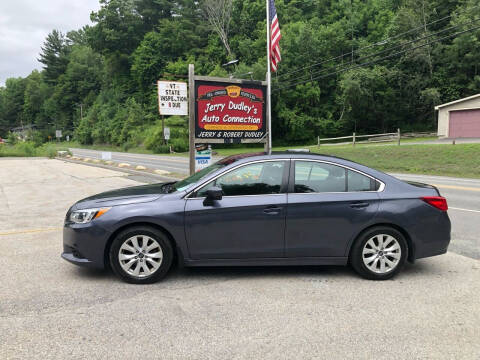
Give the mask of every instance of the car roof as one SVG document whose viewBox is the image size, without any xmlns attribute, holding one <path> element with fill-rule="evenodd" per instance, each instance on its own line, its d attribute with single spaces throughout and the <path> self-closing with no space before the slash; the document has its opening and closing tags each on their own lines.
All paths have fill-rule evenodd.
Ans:
<svg viewBox="0 0 480 360">
<path fill-rule="evenodd" d="M 220 160 L 219 163 L 226 165 L 228 165 L 241 160 L 246 160 L 248 161 L 255 160 L 251 158 L 268 159 L 281 157 L 292 158 L 316 158 L 325 160 L 327 159 L 338 160 L 342 160 L 355 163 L 349 160 L 331 155 L 321 154 L 312 152 L 292 150 L 290 151 L 285 151 L 260 152 L 252 153 L 247 153 L 232 155 L 227 157 Z"/>
<path fill-rule="evenodd" d="M 401 181 L 381 171 L 380 171 L 361 164 L 347 159 L 335 156 L 304 151 L 274 151 L 270 152 L 266 152 L 248 153 L 233 155 L 220 160 L 217 162 L 224 165 L 228 168 L 236 166 L 241 164 L 259 160 L 276 159 L 310 159 L 330 162 L 351 168 L 369 175 L 382 181 Z M 223 171 L 226 169 L 220 170 L 219 168 L 218 173 Z M 211 174 L 215 175 L 217 172 Z"/>
</svg>

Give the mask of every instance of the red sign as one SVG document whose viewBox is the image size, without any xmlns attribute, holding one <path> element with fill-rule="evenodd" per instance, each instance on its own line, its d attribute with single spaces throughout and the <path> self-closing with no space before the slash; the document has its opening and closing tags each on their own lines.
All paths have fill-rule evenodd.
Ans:
<svg viewBox="0 0 480 360">
<path fill-rule="evenodd" d="M 244 85 L 202 81 L 195 81 L 196 103 L 195 113 L 196 117 L 196 127 L 195 136 L 200 143 L 202 139 L 223 139 L 227 141 L 232 140 L 234 142 L 248 139 L 261 141 L 265 134 L 265 86 L 261 85 L 253 84 Z"/>
</svg>

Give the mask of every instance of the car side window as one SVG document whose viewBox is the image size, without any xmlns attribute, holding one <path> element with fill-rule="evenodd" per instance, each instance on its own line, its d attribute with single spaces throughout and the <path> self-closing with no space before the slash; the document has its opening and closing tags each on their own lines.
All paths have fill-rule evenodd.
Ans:
<svg viewBox="0 0 480 360">
<path fill-rule="evenodd" d="M 378 190 L 380 184 L 377 181 L 359 173 L 348 169 L 348 192 L 361 191 L 374 191 Z"/>
<path fill-rule="evenodd" d="M 206 196 L 206 191 L 210 188 L 214 186 L 222 188 L 224 196 L 254 195 L 269 194 L 276 194 L 280 193 L 285 165 L 285 161 L 269 161 L 267 162 L 260 162 L 246 165 L 231 171 L 204 186 L 204 187 L 197 191 L 197 197 L 202 197 Z"/>
<path fill-rule="evenodd" d="M 349 192 L 358 191 L 370 191 L 371 189 L 371 185 L 370 178 L 363 175 L 354 171 L 348 170 L 348 190 Z"/>
<path fill-rule="evenodd" d="M 294 192 L 298 193 L 321 192 L 345 192 L 347 188 L 346 183 L 346 169 L 342 167 L 330 164 L 310 161 L 295 161 L 295 177 Z"/>
</svg>

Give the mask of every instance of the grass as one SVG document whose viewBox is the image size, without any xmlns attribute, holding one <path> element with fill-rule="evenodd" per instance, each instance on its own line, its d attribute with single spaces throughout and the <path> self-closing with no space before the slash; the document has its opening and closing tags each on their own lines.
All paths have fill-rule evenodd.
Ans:
<svg viewBox="0 0 480 360">
<path fill-rule="evenodd" d="M 388 145 L 384 146 L 378 145 L 367 144 L 354 147 L 350 145 L 328 146 L 309 146 L 310 151 L 345 158 L 385 172 L 391 172 L 438 175 L 457 177 L 480 178 L 480 144 L 459 144 L 455 145 L 447 144 L 417 145 Z M 243 149 L 218 149 L 219 156 L 225 156 L 239 153 L 263 151 L 262 147 Z M 299 147 L 273 147 L 278 151 Z"/>
<path fill-rule="evenodd" d="M 460 144 L 454 145 L 448 144 L 414 145 L 402 140 L 402 145 L 358 144 L 355 148 L 350 145 L 322 146 L 294 146 L 274 147 L 275 152 L 295 148 L 308 148 L 313 152 L 342 157 L 382 171 L 389 172 L 440 175 L 457 177 L 480 178 L 480 144 Z M 34 147 L 32 143 L 20 143 L 13 146 L 7 145 L 0 145 L 0 156 L 41 156 L 54 157 L 57 150 L 65 150 L 69 147 L 75 147 L 111 151 L 122 151 L 121 147 L 96 145 L 86 146 L 73 142 L 67 143 L 53 143 L 45 144 L 39 147 Z M 226 156 L 243 153 L 264 151 L 262 146 L 254 147 L 236 147 L 216 149 L 218 156 Z M 152 155 L 152 152 L 142 148 L 133 148 L 128 151 Z M 188 153 L 180 153 L 176 156 L 188 156 Z"/>
<path fill-rule="evenodd" d="M 435 145 L 430 145 L 373 146 L 355 147 L 322 147 L 318 152 L 341 157 L 358 162 L 373 168 L 387 172 L 409 173 L 438 175 L 458 177 L 480 178 L 480 144 L 467 144 L 449 145 L 451 144 Z"/>
<path fill-rule="evenodd" d="M 20 142 L 14 145 L 0 144 L 0 157 L 46 157 L 53 158 L 57 155 L 57 151 L 62 150 L 67 151 L 68 148 L 55 143 L 47 143 L 40 146 L 36 146 L 31 142 Z"/>
</svg>

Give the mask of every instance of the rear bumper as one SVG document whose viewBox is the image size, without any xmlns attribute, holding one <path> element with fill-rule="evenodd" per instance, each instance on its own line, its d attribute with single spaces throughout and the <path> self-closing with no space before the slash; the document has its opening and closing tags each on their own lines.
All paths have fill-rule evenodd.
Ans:
<svg viewBox="0 0 480 360">
<path fill-rule="evenodd" d="M 100 269 L 105 268 L 105 249 L 109 238 L 111 234 L 102 227 L 94 223 L 86 224 L 65 224 L 63 231 L 63 252 L 61 257 L 65 260 L 76 265 Z"/>
<path fill-rule="evenodd" d="M 448 216 L 446 212 L 444 212 L 435 217 L 427 217 L 420 220 L 417 225 L 415 231 L 411 232 L 416 235 L 414 241 L 414 258 L 419 259 L 444 254 L 447 252 L 451 239 L 451 224 Z"/>
<path fill-rule="evenodd" d="M 447 252 L 448 248 L 449 242 L 445 245 L 441 246 L 437 246 L 426 248 L 421 249 L 421 251 L 417 251 L 415 254 L 415 259 L 419 259 L 429 257 L 445 254 Z"/>
</svg>

